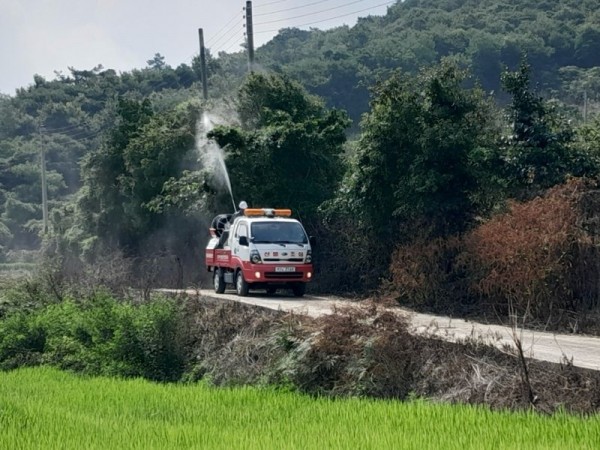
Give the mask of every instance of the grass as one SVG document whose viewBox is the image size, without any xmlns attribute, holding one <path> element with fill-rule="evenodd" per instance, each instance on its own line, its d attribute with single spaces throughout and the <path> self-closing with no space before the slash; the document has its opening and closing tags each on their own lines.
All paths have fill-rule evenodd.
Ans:
<svg viewBox="0 0 600 450">
<path fill-rule="evenodd" d="M 432 404 L 421 401 L 404 403 L 391 401 L 317 399 L 294 393 L 269 389 L 247 388 L 218 389 L 203 385 L 160 385 L 137 379 L 85 378 L 48 368 L 34 368 L 0 373 L 0 449 L 149 449 L 193 448 L 222 449 L 387 449 L 600 449 L 600 417 L 584 419 L 563 414 L 547 417 L 526 413 L 517 414 L 493 412 L 483 408 Z"/>
</svg>

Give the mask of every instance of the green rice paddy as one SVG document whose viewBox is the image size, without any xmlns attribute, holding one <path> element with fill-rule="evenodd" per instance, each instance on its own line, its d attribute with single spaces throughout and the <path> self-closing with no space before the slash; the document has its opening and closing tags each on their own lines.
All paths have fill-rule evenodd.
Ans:
<svg viewBox="0 0 600 450">
<path fill-rule="evenodd" d="M 584 449 L 600 449 L 600 416 L 584 419 L 562 414 L 548 417 L 527 413 L 500 413 L 481 408 L 433 404 L 421 401 L 408 402 L 380 401 L 361 399 L 337 400 L 310 397 L 294 393 L 260 388 L 215 388 L 204 385 L 160 385 L 137 379 L 86 378 L 47 368 L 0 372 L 0 449 L 285 449 Z"/>
</svg>

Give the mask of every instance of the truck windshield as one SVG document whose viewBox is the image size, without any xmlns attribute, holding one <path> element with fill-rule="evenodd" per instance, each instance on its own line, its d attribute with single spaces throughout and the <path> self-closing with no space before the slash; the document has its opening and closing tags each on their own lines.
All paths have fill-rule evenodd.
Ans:
<svg viewBox="0 0 600 450">
<path fill-rule="evenodd" d="M 254 243 L 277 243 L 284 244 L 288 243 L 299 244 L 306 244 L 308 241 L 306 234 L 300 223 L 294 222 L 256 222 L 251 224 L 251 234 Z"/>
</svg>

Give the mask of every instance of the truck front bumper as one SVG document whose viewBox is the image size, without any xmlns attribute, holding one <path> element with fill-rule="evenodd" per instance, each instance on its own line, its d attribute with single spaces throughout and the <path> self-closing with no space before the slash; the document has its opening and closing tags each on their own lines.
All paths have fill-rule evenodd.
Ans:
<svg viewBox="0 0 600 450">
<path fill-rule="evenodd" d="M 245 280 L 250 284 L 257 283 L 266 283 L 279 284 L 293 282 L 311 282 L 313 275 L 313 268 L 312 264 L 299 264 L 295 265 L 277 264 L 257 264 L 247 263 L 242 268 Z"/>
</svg>

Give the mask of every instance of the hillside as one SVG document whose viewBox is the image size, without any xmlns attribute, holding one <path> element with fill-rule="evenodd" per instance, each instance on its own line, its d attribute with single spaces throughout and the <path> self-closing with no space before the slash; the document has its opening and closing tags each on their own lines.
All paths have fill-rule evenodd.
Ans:
<svg viewBox="0 0 600 450">
<path fill-rule="evenodd" d="M 368 108 L 368 88 L 374 80 L 395 69 L 413 72 L 437 62 L 443 57 L 451 57 L 468 66 L 487 91 L 500 92 L 500 73 L 504 65 L 515 68 L 522 54 L 526 54 L 533 68 L 534 79 L 547 94 L 551 93 L 568 103 L 581 104 L 584 90 L 597 101 L 600 89 L 600 11 L 595 0 L 550 0 L 539 2 L 520 0 L 407 0 L 390 7 L 386 16 L 363 18 L 353 28 L 343 27 L 327 31 L 286 29 L 256 52 L 259 63 L 268 68 L 289 74 L 306 85 L 310 91 L 327 99 L 329 104 L 347 110 L 356 121 Z"/>
</svg>

